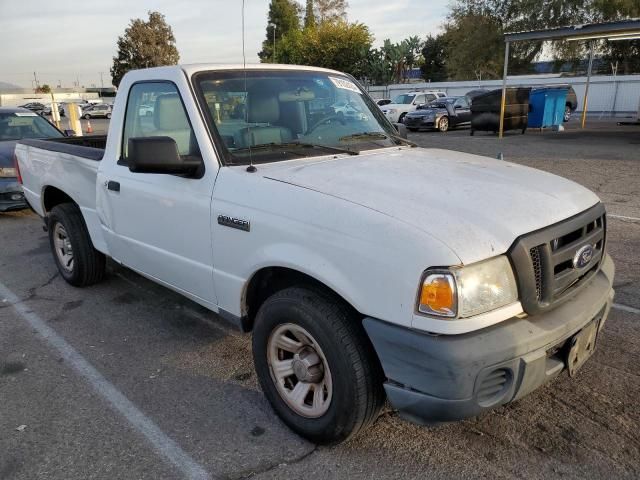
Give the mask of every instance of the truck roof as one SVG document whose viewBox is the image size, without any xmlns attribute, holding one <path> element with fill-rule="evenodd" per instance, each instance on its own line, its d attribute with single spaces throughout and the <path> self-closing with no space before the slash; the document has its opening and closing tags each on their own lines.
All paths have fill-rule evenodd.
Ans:
<svg viewBox="0 0 640 480">
<path fill-rule="evenodd" d="M 196 64 L 185 64 L 173 66 L 155 67 L 143 70 L 150 73 L 178 69 L 182 70 L 189 76 L 198 72 L 209 71 L 242 70 L 245 66 L 242 64 L 227 64 L 205 63 L 200 63 Z M 342 74 L 342 72 L 317 67 L 293 65 L 275 64 L 259 63 L 255 64 L 246 64 L 246 70 L 275 70 L 288 71 L 292 70 L 305 71 L 313 71 L 337 74 Z"/>
</svg>

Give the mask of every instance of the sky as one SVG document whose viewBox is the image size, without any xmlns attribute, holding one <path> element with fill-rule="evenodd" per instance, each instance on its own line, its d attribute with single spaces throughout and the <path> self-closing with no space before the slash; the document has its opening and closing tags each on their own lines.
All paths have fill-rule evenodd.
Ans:
<svg viewBox="0 0 640 480">
<path fill-rule="evenodd" d="M 123 34 L 131 18 L 146 18 L 148 10 L 156 10 L 164 14 L 174 33 L 181 58 L 179 63 L 242 63 L 241 0 L 54 0 L 0 0 L 0 81 L 28 88 L 33 85 L 35 70 L 39 83 L 55 86 L 72 87 L 76 81 L 85 87 L 110 85 L 110 69 L 116 50 L 117 37 Z M 446 16 L 449 0 L 431 0 L 427 2 L 412 0 L 349 0 L 348 19 L 368 24 L 378 46 L 387 38 L 396 42 L 415 34 L 423 38 L 432 33 L 436 33 Z M 258 63 L 257 55 L 265 36 L 269 0 L 246 0 L 246 47 L 247 63 Z"/>
</svg>

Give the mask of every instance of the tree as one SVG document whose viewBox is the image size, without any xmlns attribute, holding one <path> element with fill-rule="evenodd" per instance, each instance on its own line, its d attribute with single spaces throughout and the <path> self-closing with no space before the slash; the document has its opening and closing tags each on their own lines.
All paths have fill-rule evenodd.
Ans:
<svg viewBox="0 0 640 480">
<path fill-rule="evenodd" d="M 446 56 L 447 48 L 444 35 L 433 36 L 429 35 L 425 41 L 421 52 L 424 60 L 424 62 L 421 67 L 422 74 L 424 79 L 435 82 L 443 81 L 448 78 L 446 66 Z"/>
<path fill-rule="evenodd" d="M 631 74 L 640 72 L 640 40 L 613 41 L 607 41 L 603 42 L 600 48 L 603 60 L 609 65 L 617 65 L 619 74 Z M 640 2 L 637 0 L 594 0 L 594 16 L 597 21 L 610 21 L 621 20 L 627 18 L 636 18 L 640 17 Z"/>
<path fill-rule="evenodd" d="M 334 22 L 338 20 L 346 20 L 346 10 L 348 6 L 348 2 L 345 0 L 316 0 L 316 12 L 319 23 L 327 22 Z"/>
<path fill-rule="evenodd" d="M 281 60 L 287 63 L 294 63 L 334 69 L 352 74 L 357 77 L 361 77 L 366 70 L 367 56 L 372 44 L 372 37 L 367 26 L 360 23 L 351 23 L 341 20 L 339 21 L 327 21 L 320 23 L 314 28 L 293 31 L 283 37 L 278 55 Z"/>
<path fill-rule="evenodd" d="M 39 86 L 35 89 L 35 93 L 51 93 L 51 88 L 48 84 L 44 84 L 40 86 Z"/>
<path fill-rule="evenodd" d="M 176 45 L 176 41 L 171 28 L 166 22 L 165 16 L 158 12 L 148 11 L 148 22 L 141 19 L 132 19 L 123 36 L 118 37 L 117 45 L 118 49 L 117 56 L 113 57 L 113 65 L 110 70 L 113 85 L 118 86 L 122 78 L 129 70 L 177 64 L 179 60 L 179 55 Z"/>
<path fill-rule="evenodd" d="M 316 21 L 314 9 L 314 4 L 313 0 L 307 0 L 306 5 L 304 21 L 304 28 L 312 28 L 316 26 Z"/>
<path fill-rule="evenodd" d="M 262 62 L 274 62 L 274 38 L 277 45 L 281 38 L 293 31 L 298 31 L 300 28 L 300 18 L 301 8 L 299 4 L 292 0 L 271 0 L 268 16 L 268 24 L 266 30 L 266 38 L 262 45 L 262 50 L 258 54 Z M 278 49 L 276 45 L 276 56 Z M 277 60 L 282 61 L 279 57 Z"/>
<path fill-rule="evenodd" d="M 445 25 L 444 42 L 450 47 L 446 49 L 446 60 L 448 75 L 455 80 L 466 80 L 480 78 L 501 78 L 503 66 L 504 48 L 503 32 L 500 24 L 496 20 L 489 16 L 471 14 L 458 18 L 455 23 Z"/>
</svg>

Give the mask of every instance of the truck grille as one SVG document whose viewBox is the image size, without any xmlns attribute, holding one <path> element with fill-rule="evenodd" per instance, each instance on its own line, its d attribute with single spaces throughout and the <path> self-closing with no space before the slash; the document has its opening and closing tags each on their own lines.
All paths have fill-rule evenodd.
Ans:
<svg viewBox="0 0 640 480">
<path fill-rule="evenodd" d="M 525 311 L 530 314 L 535 314 L 553 307 L 565 300 L 580 289 L 599 269 L 604 253 L 606 234 L 606 218 L 603 204 L 598 204 L 593 208 L 562 222 L 518 238 L 509 251 L 509 255 L 514 266 L 522 305 Z M 578 261 L 578 252 L 591 246 L 591 259 Z"/>
</svg>

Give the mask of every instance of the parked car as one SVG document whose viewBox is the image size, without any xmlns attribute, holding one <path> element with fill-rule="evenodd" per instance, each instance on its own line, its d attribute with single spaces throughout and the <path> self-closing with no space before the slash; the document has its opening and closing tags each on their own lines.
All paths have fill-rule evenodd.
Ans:
<svg viewBox="0 0 640 480">
<path fill-rule="evenodd" d="M 406 114 L 417 109 L 418 106 L 427 104 L 436 99 L 446 97 L 446 93 L 438 91 L 427 91 L 423 92 L 412 92 L 399 95 L 394 98 L 392 102 L 380 108 L 387 118 L 392 123 L 403 123 L 403 120 Z"/>
<path fill-rule="evenodd" d="M 62 138 L 64 134 L 39 115 L 30 110 L 19 107 L 15 108 L 0 107 L 0 212 L 24 209 L 28 207 L 24 197 L 23 191 L 18 181 L 18 175 L 14 163 L 14 151 L 17 141 L 27 138 Z"/>
<path fill-rule="evenodd" d="M 41 114 L 46 116 L 50 116 L 52 113 L 52 104 L 47 104 Z M 65 115 L 64 108 L 62 104 L 58 102 L 58 111 L 60 115 L 60 116 L 64 117 Z"/>
<path fill-rule="evenodd" d="M 436 129 L 442 132 L 445 132 L 452 128 L 465 125 L 470 125 L 471 119 L 471 112 L 469 100 L 466 96 L 460 96 L 458 97 L 449 97 L 436 100 L 427 105 L 421 106 L 416 110 L 407 114 L 404 119 L 404 123 L 407 128 L 412 131 L 417 131 L 421 129 Z"/>
<path fill-rule="evenodd" d="M 97 118 L 105 118 L 110 119 L 112 112 L 112 106 L 105 104 L 95 104 L 83 109 L 82 113 L 82 117 L 86 119 Z"/>
<path fill-rule="evenodd" d="M 106 256 L 190 298 L 253 335 L 253 359 L 261 389 L 285 424 L 316 443 L 334 443 L 350 438 L 373 423 L 387 400 L 405 419 L 425 423 L 452 421 L 474 416 L 524 396 L 566 371 L 571 377 L 591 357 L 613 301 L 614 265 L 606 249 L 605 207 L 594 193 L 574 182 L 521 165 L 456 151 L 418 148 L 402 137 L 404 126 L 391 126 L 365 91 L 344 74 L 320 68 L 270 65 L 246 66 L 174 66 L 127 72 L 116 96 L 116 128 L 101 138 L 103 149 L 80 146 L 90 136 L 62 141 L 22 140 L 15 150 L 28 201 L 45 222 L 54 259 L 62 278 L 75 287 L 93 284 L 104 278 Z M 367 118 L 344 122 L 330 106 L 346 96 Z M 154 122 L 141 122 L 139 106 L 154 98 Z M 234 117 L 237 104 L 247 105 L 245 118 Z M 194 395 L 190 402 L 207 401 Z M 550 389 L 544 395 L 563 395 Z"/>
<path fill-rule="evenodd" d="M 376 102 L 378 106 L 384 106 L 389 104 L 393 102 L 392 101 L 391 99 L 380 99 L 376 101 Z"/>
<path fill-rule="evenodd" d="M 153 105 L 143 104 L 139 106 L 139 116 L 152 116 L 154 111 L 154 109 Z"/>
<path fill-rule="evenodd" d="M 576 92 L 570 84 L 569 89 L 567 94 L 564 115 L 564 122 L 568 122 L 573 114 L 577 109 L 578 104 Z"/>
<path fill-rule="evenodd" d="M 348 101 L 343 100 L 335 103 L 331 106 L 336 114 L 346 119 L 367 120 L 366 115 L 363 111 L 358 108 L 358 105 L 352 103 Z"/>
<path fill-rule="evenodd" d="M 29 110 L 38 114 L 42 114 L 46 107 L 43 103 L 37 102 L 31 102 L 20 106 L 20 108 L 24 108 Z"/>
</svg>

